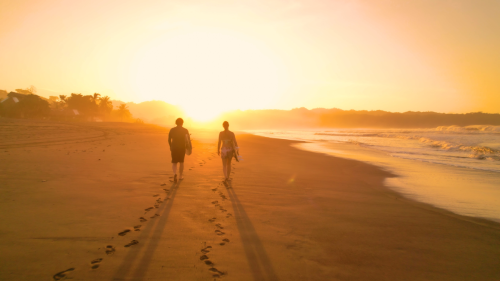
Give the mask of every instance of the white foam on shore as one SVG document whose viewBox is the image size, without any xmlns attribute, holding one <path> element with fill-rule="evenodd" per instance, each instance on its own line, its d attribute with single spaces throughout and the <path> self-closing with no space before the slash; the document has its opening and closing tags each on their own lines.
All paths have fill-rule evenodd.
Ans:
<svg viewBox="0 0 500 281">
<path fill-rule="evenodd" d="M 429 130 L 339 130 L 324 132 L 316 130 L 288 131 L 250 131 L 250 133 L 267 137 L 308 141 L 293 145 L 300 149 L 369 163 L 380 167 L 398 176 L 386 179 L 386 186 L 411 199 L 430 204 L 465 216 L 478 217 L 500 222 L 500 164 L 498 150 L 466 149 L 462 147 L 482 147 L 478 143 L 482 142 L 496 144 L 500 142 L 500 135 L 495 128 L 486 130 L 460 130 L 455 128 Z M 422 135 L 433 142 L 438 141 L 460 145 L 455 147 L 446 149 L 444 144 L 437 146 L 428 145 L 427 141 L 421 141 Z M 388 137 L 387 134 L 403 136 L 408 138 Z M 477 132 L 494 132 L 486 133 L 482 136 L 477 137 Z M 457 137 L 456 131 L 460 132 L 465 138 Z M 418 135 L 414 139 L 411 135 Z"/>
</svg>

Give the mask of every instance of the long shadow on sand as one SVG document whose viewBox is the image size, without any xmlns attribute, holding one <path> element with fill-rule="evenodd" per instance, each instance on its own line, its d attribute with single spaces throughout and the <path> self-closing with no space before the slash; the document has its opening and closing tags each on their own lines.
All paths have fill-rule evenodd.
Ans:
<svg viewBox="0 0 500 281">
<path fill-rule="evenodd" d="M 113 280 L 142 280 L 147 272 L 150 263 L 155 251 L 159 245 L 161 236 L 165 228 L 172 205 L 179 186 L 182 181 L 172 185 L 168 197 L 168 201 L 164 202 L 156 212 L 160 217 L 152 218 L 146 223 L 146 227 L 143 228 L 140 235 L 137 239 L 139 242 L 139 246 L 132 246 L 114 275 Z M 135 270 L 132 274 L 130 273 L 135 267 Z"/>
<path fill-rule="evenodd" d="M 249 264 L 254 280 L 265 281 L 273 281 L 278 280 L 268 256 L 252 224 L 231 185 L 227 185 L 228 194 L 232 204 L 237 225 L 242 241 L 247 260 Z"/>
</svg>

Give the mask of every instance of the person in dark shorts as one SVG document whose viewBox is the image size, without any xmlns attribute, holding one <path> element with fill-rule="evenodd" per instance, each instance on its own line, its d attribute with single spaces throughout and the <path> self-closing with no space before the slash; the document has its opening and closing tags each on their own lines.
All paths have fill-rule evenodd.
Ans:
<svg viewBox="0 0 500 281">
<path fill-rule="evenodd" d="M 169 133 L 168 141 L 170 148 L 172 161 L 172 168 L 174 175 L 174 182 L 177 182 L 178 177 L 177 176 L 177 163 L 179 163 L 179 180 L 183 180 L 184 160 L 186 149 L 186 142 L 190 142 L 190 136 L 188 131 L 186 128 L 182 127 L 183 123 L 183 119 L 179 117 L 176 121 L 177 126 L 171 129 Z"/>
</svg>

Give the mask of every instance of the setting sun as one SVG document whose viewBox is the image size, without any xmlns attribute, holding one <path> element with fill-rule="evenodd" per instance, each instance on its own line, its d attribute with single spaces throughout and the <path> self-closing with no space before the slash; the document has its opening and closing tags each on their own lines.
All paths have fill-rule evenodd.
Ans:
<svg viewBox="0 0 500 281">
<path fill-rule="evenodd" d="M 239 33 L 221 30 L 191 28 L 164 35 L 153 41 L 138 52 L 132 67 L 131 76 L 136 93 L 145 99 L 168 100 L 184 109 L 188 116 L 199 121 L 207 121 L 228 110 L 236 109 L 265 108 L 274 104 L 287 86 L 287 76 L 284 66 L 274 54 L 263 44 L 257 40 Z"/>
</svg>

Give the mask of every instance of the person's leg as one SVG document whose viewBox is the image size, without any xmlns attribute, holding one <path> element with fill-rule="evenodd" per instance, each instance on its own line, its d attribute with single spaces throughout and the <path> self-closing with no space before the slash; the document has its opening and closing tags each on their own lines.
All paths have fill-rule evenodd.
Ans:
<svg viewBox="0 0 500 281">
<path fill-rule="evenodd" d="M 180 162 L 179 165 L 179 179 L 183 179 L 183 178 L 184 162 Z"/>
<path fill-rule="evenodd" d="M 174 182 L 177 182 L 177 163 L 172 163 L 172 168 L 174 175 Z"/>
<path fill-rule="evenodd" d="M 227 159 L 226 158 L 222 158 L 223 170 L 225 181 L 227 178 L 227 171 L 226 167 L 227 163 Z"/>
<path fill-rule="evenodd" d="M 232 157 L 228 157 L 230 158 L 227 158 L 227 162 L 226 167 L 227 167 L 226 170 L 227 168 L 226 174 L 227 172 L 227 177 L 225 178 L 229 179 L 231 174 L 231 165 Z"/>
</svg>

